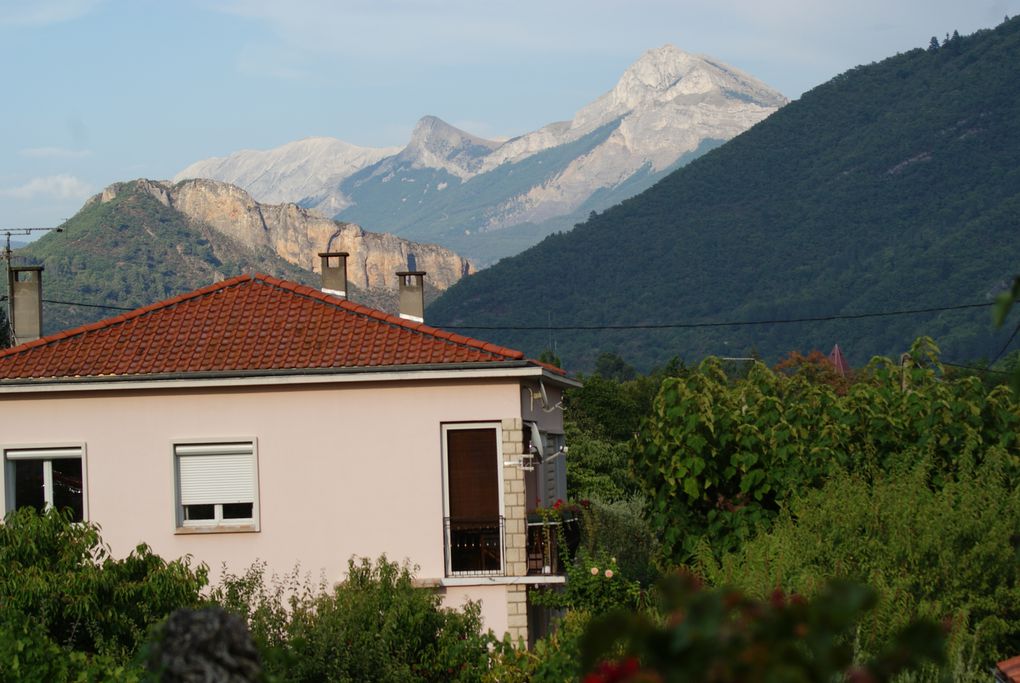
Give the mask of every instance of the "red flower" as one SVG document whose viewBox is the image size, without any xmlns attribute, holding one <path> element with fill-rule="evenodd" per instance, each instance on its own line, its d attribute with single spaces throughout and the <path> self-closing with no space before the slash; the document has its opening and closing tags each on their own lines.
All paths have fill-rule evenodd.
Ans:
<svg viewBox="0 0 1020 683">
<path fill-rule="evenodd" d="M 558 511 L 563 507 L 564 503 L 565 502 L 561 499 L 557 499 L 553 505 L 553 509 Z"/>
<path fill-rule="evenodd" d="M 619 662 L 601 662 L 595 671 L 587 675 L 584 680 L 584 683 L 624 683 L 629 680 L 639 671 L 639 664 L 636 658 L 630 657 Z"/>
</svg>

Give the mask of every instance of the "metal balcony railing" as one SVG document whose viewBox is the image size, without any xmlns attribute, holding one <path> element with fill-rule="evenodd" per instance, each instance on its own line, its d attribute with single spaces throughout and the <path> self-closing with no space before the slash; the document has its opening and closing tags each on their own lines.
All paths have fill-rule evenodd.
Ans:
<svg viewBox="0 0 1020 683">
<path fill-rule="evenodd" d="M 529 575 L 558 575 L 564 573 L 560 556 L 559 539 L 561 531 L 561 522 L 553 522 L 539 521 L 528 523 L 527 546 L 527 570 Z"/>
<path fill-rule="evenodd" d="M 491 576 L 504 574 L 505 539 L 504 526 L 504 517 L 480 519 L 444 518 L 445 557 L 447 576 Z"/>
</svg>

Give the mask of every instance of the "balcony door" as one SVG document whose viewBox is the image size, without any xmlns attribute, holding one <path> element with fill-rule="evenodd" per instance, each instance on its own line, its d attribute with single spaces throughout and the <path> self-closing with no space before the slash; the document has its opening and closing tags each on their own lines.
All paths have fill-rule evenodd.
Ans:
<svg viewBox="0 0 1020 683">
<path fill-rule="evenodd" d="M 444 519 L 446 550 L 446 567 L 448 575 L 497 575 L 503 573 L 503 519 L 502 482 L 499 440 L 500 432 L 498 423 L 472 424 L 443 425 L 444 459 Z"/>
</svg>

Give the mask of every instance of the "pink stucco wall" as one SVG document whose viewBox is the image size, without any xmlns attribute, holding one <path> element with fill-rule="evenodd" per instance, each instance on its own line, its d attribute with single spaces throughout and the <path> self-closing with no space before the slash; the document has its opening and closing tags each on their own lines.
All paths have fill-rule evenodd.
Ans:
<svg viewBox="0 0 1020 683">
<path fill-rule="evenodd" d="M 238 572 L 260 558 L 275 572 L 287 572 L 297 564 L 317 578 L 322 571 L 330 581 L 340 579 L 350 555 L 408 560 L 420 566 L 416 576 L 427 580 L 444 576 L 441 422 L 492 421 L 521 416 L 521 384 L 508 380 L 458 382 L 346 384 L 142 392 L 83 392 L 75 394 L 0 395 L 0 447 L 85 443 L 89 518 L 102 526 L 104 538 L 118 556 L 144 541 L 165 558 L 189 554 L 210 565 L 215 577 L 222 563 Z M 257 439 L 261 531 L 244 533 L 175 534 L 175 504 L 172 445 L 180 440 L 211 439 Z M 506 627 L 505 591 L 500 587 L 458 588 L 447 590 L 447 604 L 459 604 L 463 599 L 502 596 L 503 600 L 483 601 L 486 625 L 501 633 Z"/>
</svg>

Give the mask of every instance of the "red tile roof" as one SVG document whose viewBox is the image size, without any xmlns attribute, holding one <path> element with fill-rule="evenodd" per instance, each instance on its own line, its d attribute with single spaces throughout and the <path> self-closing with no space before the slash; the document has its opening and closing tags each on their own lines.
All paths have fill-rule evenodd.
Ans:
<svg viewBox="0 0 1020 683">
<path fill-rule="evenodd" d="M 1002 661 L 997 664 L 997 669 L 1000 675 L 996 675 L 996 680 L 1007 681 L 1011 683 L 1015 683 L 1020 682 L 1020 655 L 1006 660 Z"/>
<path fill-rule="evenodd" d="M 221 373 L 316 369 L 331 369 L 503 362 L 524 360 L 521 352 L 416 323 L 319 292 L 312 288 L 264 275 L 240 276 L 109 319 L 61 332 L 0 352 L 0 379 L 58 379 L 216 372 Z"/>
</svg>

